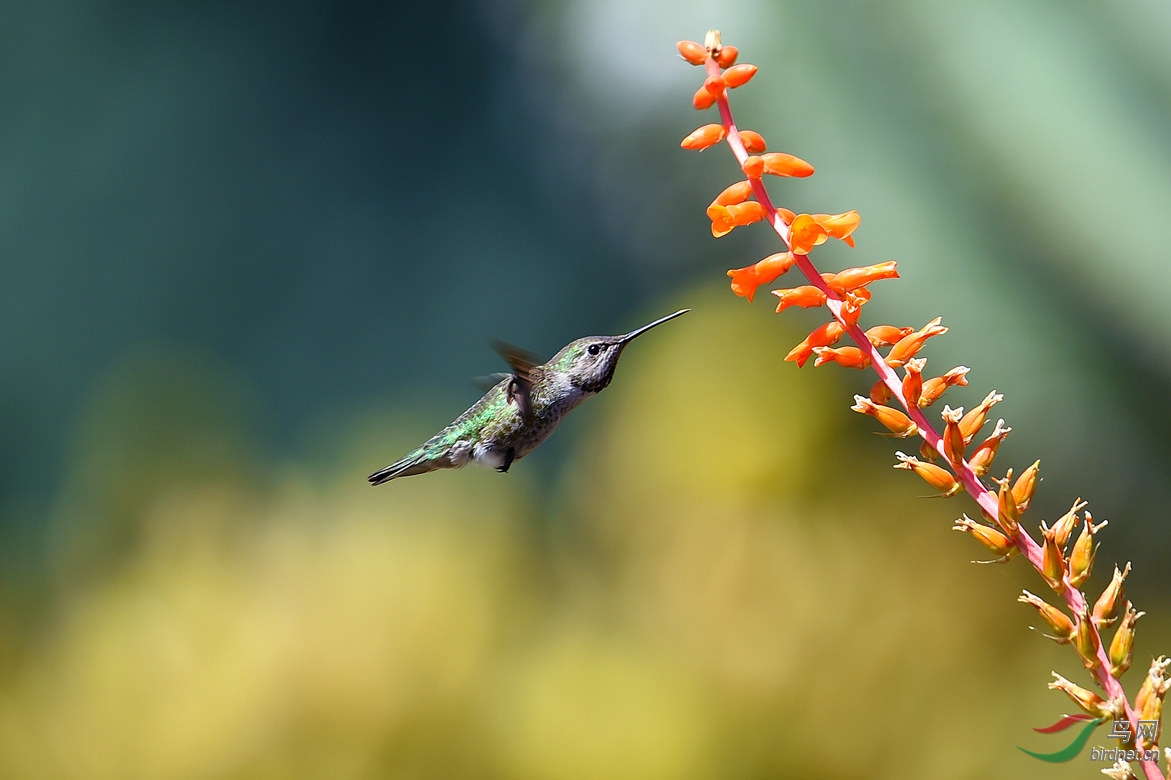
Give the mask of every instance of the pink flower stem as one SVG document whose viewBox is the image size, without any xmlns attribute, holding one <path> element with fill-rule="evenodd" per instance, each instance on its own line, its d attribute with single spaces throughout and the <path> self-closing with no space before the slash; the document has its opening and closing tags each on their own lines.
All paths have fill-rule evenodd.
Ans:
<svg viewBox="0 0 1171 780">
<path fill-rule="evenodd" d="M 902 393 L 902 382 L 858 325 L 849 323 L 842 315 L 843 300 L 825 281 L 806 255 L 794 253 L 795 263 L 808 282 L 826 295 L 826 305 L 833 317 L 841 324 L 852 341 L 869 359 L 869 364 L 918 427 L 920 434 L 930 447 L 940 454 L 943 463 L 948 463 L 942 437 L 927 419 L 917 404 L 907 404 Z M 1098 637 L 1098 665 L 1092 673 L 1106 693 L 1107 700 L 1123 702 L 1126 716 L 1134 729 L 1140 716 L 1129 702 L 1120 681 L 1111 674 L 1107 644 L 1091 621 L 1090 628 Z M 997 495 L 984 485 L 965 460 L 955 472 L 965 490 L 978 504 L 986 517 L 994 521 L 999 512 Z M 765 218 L 786 246 L 790 246 L 790 229 L 772 203 L 761 178 L 750 178 L 753 194 L 764 210 Z M 733 118 L 725 90 L 716 102 L 726 134 L 726 141 L 741 168 L 749 156 Z M 1022 527 L 1014 543 L 1019 551 L 1039 573 L 1043 572 L 1043 549 Z M 1084 615 L 1087 607 L 1083 594 L 1063 580 L 1060 595 L 1074 616 Z M 1165 780 L 1155 762 L 1140 762 L 1148 780 Z M 707 75 L 718 77 L 721 72 L 720 66 L 709 57 L 706 63 Z"/>
</svg>

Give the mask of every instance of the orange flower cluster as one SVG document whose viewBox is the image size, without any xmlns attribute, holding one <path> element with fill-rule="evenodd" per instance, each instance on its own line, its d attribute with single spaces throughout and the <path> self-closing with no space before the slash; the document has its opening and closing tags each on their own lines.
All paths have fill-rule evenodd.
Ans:
<svg viewBox="0 0 1171 780">
<path fill-rule="evenodd" d="M 861 218 L 857 211 L 829 214 L 799 213 L 771 204 L 764 176 L 803 178 L 815 173 L 812 164 L 784 152 L 768 152 L 761 134 L 735 126 L 728 100 L 729 91 L 745 84 L 758 72 L 755 66 L 736 63 L 738 50 L 722 44 L 718 31 L 711 31 L 702 44 L 685 40 L 677 45 L 684 60 L 705 68 L 705 79 L 691 101 L 698 111 L 718 107 L 721 122 L 703 125 L 681 142 L 685 149 L 703 149 L 724 141 L 731 149 L 745 178 L 724 189 L 706 209 L 713 235 L 720 238 L 739 226 L 768 222 L 788 248 L 748 266 L 727 271 L 733 293 L 752 301 L 759 287 L 770 284 L 796 266 L 807 283 L 772 291 L 779 301 L 776 309 L 826 307 L 833 318 L 813 331 L 784 358 L 802 367 L 813 357 L 815 366 L 831 363 L 858 369 L 872 368 L 879 376 L 868 397 L 855 394 L 853 410 L 875 418 L 893 437 L 921 439 L 918 457 L 898 452 L 896 468 L 913 472 L 946 497 L 966 491 L 980 506 L 983 523 L 963 515 L 953 528 L 974 537 L 1002 563 L 1019 555 L 1027 559 L 1064 604 L 1063 610 L 1026 591 L 1018 600 L 1033 607 L 1052 632 L 1049 638 L 1072 647 L 1108 698 L 1103 698 L 1060 677 L 1049 687 L 1062 690 L 1094 717 L 1160 719 L 1164 695 L 1171 688 L 1170 659 L 1155 660 L 1132 708 L 1118 679 L 1131 665 L 1135 624 L 1141 615 L 1121 593 L 1129 567 L 1115 570 L 1114 578 L 1092 605 L 1081 590 L 1090 577 L 1097 549 L 1096 536 L 1106 524 L 1095 524 L 1080 500 L 1051 526 L 1041 523 L 1039 541 L 1022 524 L 1039 480 L 1039 460 L 1014 479 L 1011 468 L 991 486 L 984 483 L 1001 444 L 1011 429 L 998 420 L 990 434 L 980 437 L 991 410 L 1004 397 L 993 391 L 969 411 L 944 405 L 940 432 L 923 415 L 950 387 L 967 385 L 969 369 L 960 365 L 938 376 L 924 378 L 926 358 L 918 356 L 929 339 L 948 333 L 939 316 L 920 327 L 882 324 L 863 330 L 857 325 L 873 282 L 900 277 L 894 260 L 822 274 L 809 262 L 809 252 L 833 238 L 852 246 Z M 1150 748 L 1155 742 L 1132 732 L 1129 745 Z M 1119 623 L 1110 644 L 1104 644 L 1100 631 Z M 1155 763 L 1142 762 L 1147 777 L 1162 777 Z"/>
</svg>

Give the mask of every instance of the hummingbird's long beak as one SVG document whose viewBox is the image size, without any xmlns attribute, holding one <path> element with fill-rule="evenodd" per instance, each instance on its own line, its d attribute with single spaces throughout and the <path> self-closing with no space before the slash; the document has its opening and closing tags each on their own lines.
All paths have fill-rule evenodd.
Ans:
<svg viewBox="0 0 1171 780">
<path fill-rule="evenodd" d="M 687 313 L 691 309 L 684 309 L 668 315 L 628 333 L 620 338 L 620 343 L 625 345 L 638 336 L 659 325 Z"/>
</svg>

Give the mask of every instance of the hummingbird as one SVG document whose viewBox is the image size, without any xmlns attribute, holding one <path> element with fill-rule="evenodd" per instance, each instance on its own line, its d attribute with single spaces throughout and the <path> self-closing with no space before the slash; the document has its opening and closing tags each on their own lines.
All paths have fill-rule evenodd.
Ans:
<svg viewBox="0 0 1171 780">
<path fill-rule="evenodd" d="M 609 385 L 622 351 L 634 339 L 653 328 L 690 311 L 683 309 L 620 336 L 595 336 L 580 338 L 569 343 L 544 364 L 538 364 L 534 355 L 498 341 L 495 348 L 510 365 L 512 372 L 491 377 L 497 381 L 482 398 L 441 431 L 398 461 L 370 475 L 367 480 L 373 485 L 380 485 L 393 479 L 448 468 L 460 468 L 470 460 L 506 473 L 513 463 L 526 455 L 547 439 L 568 412 Z"/>
</svg>

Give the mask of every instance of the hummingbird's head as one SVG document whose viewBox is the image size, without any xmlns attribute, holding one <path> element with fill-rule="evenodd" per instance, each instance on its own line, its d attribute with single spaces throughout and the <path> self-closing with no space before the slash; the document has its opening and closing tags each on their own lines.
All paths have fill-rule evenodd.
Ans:
<svg viewBox="0 0 1171 780">
<path fill-rule="evenodd" d="M 612 378 L 622 351 L 634 338 L 667 321 L 687 313 L 687 308 L 662 318 L 621 336 L 598 336 L 581 338 L 570 343 L 552 358 L 547 365 L 555 370 L 565 373 L 573 386 L 586 393 L 597 393 L 607 387 Z"/>
</svg>

